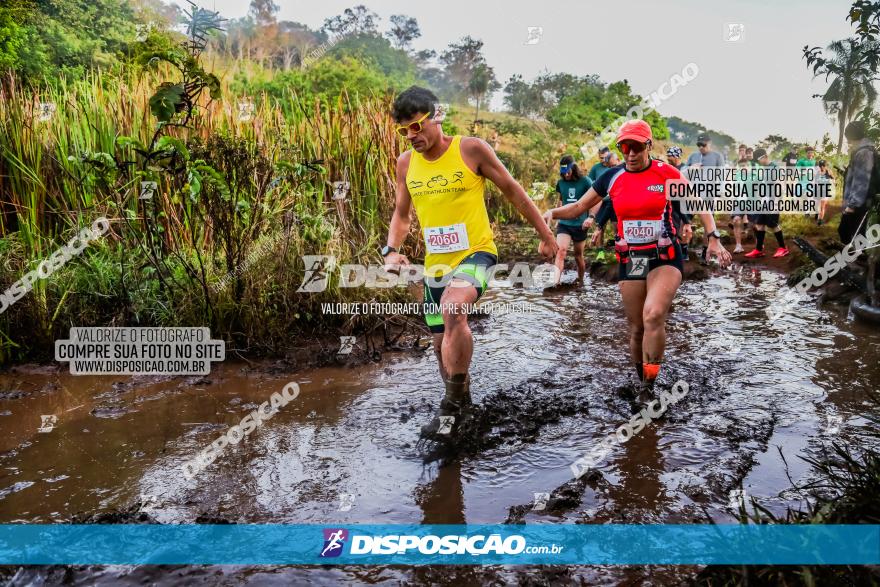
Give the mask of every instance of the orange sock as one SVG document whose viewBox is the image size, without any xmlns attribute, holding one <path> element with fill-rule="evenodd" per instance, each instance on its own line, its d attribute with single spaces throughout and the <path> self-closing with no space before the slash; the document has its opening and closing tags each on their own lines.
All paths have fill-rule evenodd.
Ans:
<svg viewBox="0 0 880 587">
<path fill-rule="evenodd" d="M 643 376 L 646 381 L 652 381 L 656 379 L 659 373 L 661 365 L 660 363 L 643 363 L 642 366 Z"/>
</svg>

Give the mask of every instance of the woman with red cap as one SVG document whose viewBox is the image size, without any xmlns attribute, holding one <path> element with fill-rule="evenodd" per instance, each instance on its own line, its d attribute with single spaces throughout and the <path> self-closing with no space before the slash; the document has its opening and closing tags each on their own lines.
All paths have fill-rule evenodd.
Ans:
<svg viewBox="0 0 880 587">
<path fill-rule="evenodd" d="M 681 174 L 674 166 L 651 158 L 652 134 L 650 126 L 644 120 L 629 120 L 622 125 L 617 135 L 617 147 L 624 156 L 624 163 L 607 170 L 578 201 L 549 211 L 545 215 L 545 220 L 575 217 L 594 206 L 609 194 L 618 222 L 615 247 L 619 265 L 619 287 L 629 327 L 630 353 L 641 382 L 639 400 L 645 402 L 652 400 L 654 382 L 658 375 L 665 348 L 665 332 L 666 318 L 674 296 L 682 280 L 683 270 L 683 257 L 672 218 L 672 207 L 666 191 L 669 181 L 683 181 Z M 713 216 L 703 212 L 702 219 L 709 241 L 707 256 L 716 258 L 726 267 L 732 257 L 721 245 Z"/>
</svg>

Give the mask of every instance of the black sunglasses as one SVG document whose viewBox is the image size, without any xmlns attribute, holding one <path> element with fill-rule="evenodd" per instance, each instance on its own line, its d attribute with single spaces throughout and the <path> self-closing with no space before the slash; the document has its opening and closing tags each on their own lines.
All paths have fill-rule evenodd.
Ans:
<svg viewBox="0 0 880 587">
<path fill-rule="evenodd" d="M 708 144 L 704 142 L 698 142 L 697 145 L 699 147 L 704 147 Z"/>
</svg>

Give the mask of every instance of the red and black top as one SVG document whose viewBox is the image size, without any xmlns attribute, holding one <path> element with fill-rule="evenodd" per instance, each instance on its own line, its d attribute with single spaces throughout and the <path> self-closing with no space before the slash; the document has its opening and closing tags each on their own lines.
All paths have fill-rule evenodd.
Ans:
<svg viewBox="0 0 880 587">
<path fill-rule="evenodd" d="M 635 172 L 627 171 L 624 164 L 613 167 L 600 176 L 592 186 L 600 196 L 610 195 L 613 208 L 618 220 L 617 237 L 623 237 L 623 222 L 633 220 L 661 220 L 663 229 L 672 237 L 676 234 L 672 212 L 672 207 L 666 193 L 666 184 L 669 179 L 682 179 L 680 171 L 667 163 L 652 159 L 649 165 L 643 170 Z"/>
</svg>

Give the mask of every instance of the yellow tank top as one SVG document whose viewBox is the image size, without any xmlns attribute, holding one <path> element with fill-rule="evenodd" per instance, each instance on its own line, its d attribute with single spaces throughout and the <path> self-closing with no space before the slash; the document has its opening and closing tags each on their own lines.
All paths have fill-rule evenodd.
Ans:
<svg viewBox="0 0 880 587">
<path fill-rule="evenodd" d="M 451 144 L 445 153 L 436 161 L 428 161 L 419 153 L 412 150 L 406 181 L 420 225 L 426 248 L 425 275 L 439 276 L 448 273 L 470 254 L 480 251 L 498 255 L 484 200 L 485 179 L 471 171 L 462 158 L 460 147 L 462 136 L 454 136 Z"/>
</svg>

